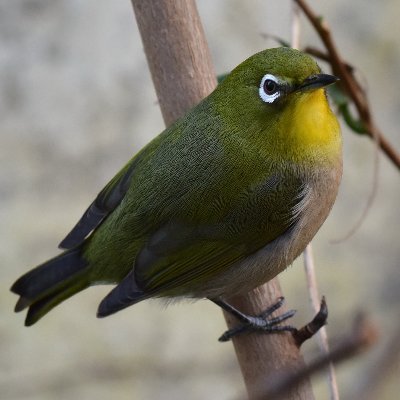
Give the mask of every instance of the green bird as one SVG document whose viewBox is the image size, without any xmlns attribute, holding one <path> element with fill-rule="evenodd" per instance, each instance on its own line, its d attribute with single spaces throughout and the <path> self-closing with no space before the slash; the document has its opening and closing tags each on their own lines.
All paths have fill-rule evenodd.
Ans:
<svg viewBox="0 0 400 400">
<path fill-rule="evenodd" d="M 335 200 L 342 174 L 341 135 L 337 120 L 328 104 L 325 87 L 338 80 L 334 76 L 323 74 L 314 60 L 302 52 L 288 48 L 276 48 L 262 51 L 250 57 L 234 69 L 212 93 L 138 152 L 103 189 L 60 245 L 64 252 L 23 275 L 10 289 L 20 296 L 15 308 L 18 312 L 28 307 L 25 325 L 32 325 L 62 301 L 90 286 L 100 284 L 118 284 L 99 304 L 97 316 L 104 317 L 148 298 L 208 298 L 256 328 L 261 325 L 256 317 L 246 316 L 225 302 L 229 296 L 247 292 L 275 277 L 298 257 L 326 219 Z"/>
</svg>

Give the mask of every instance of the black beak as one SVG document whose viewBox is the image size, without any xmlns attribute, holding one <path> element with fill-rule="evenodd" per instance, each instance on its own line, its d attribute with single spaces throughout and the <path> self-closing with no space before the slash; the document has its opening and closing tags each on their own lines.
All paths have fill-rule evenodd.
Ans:
<svg viewBox="0 0 400 400">
<path fill-rule="evenodd" d="M 316 74 L 308 77 L 294 90 L 297 91 L 310 91 L 325 87 L 334 83 L 338 81 L 340 79 L 335 76 L 327 74 Z"/>
</svg>

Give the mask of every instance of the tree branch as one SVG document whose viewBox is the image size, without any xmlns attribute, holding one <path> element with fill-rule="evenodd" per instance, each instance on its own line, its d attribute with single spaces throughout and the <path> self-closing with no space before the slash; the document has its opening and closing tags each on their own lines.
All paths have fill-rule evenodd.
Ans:
<svg viewBox="0 0 400 400">
<path fill-rule="evenodd" d="M 217 85 L 206 42 L 194 0 L 132 0 L 133 6 L 153 79 L 166 125 L 170 123 L 182 115 L 210 92 Z M 250 399 L 255 398 L 256 394 L 255 388 L 273 371 L 279 371 L 289 368 L 297 370 L 304 368 L 304 363 L 294 339 L 291 333 L 268 335 L 244 335 L 233 340 L 238 359 Z M 282 296 L 278 281 L 274 280 L 246 295 L 229 299 L 231 304 L 244 312 L 255 315 L 260 313 Z M 287 400 L 314 399 L 309 381 L 306 379 L 294 387 L 287 396 Z M 225 315 L 229 329 L 237 322 L 229 315 Z"/>
<path fill-rule="evenodd" d="M 133 7 L 140 32 L 153 82 L 155 87 L 164 121 L 167 126 L 183 115 L 191 108 L 198 103 L 216 87 L 216 75 L 213 68 L 211 58 L 194 0 L 187 1 L 181 0 L 174 1 L 160 0 L 132 0 Z"/>
</svg>

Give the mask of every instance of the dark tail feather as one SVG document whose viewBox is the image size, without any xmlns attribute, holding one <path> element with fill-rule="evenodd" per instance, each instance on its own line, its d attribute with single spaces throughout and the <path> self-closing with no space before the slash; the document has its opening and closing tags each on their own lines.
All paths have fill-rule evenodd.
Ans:
<svg viewBox="0 0 400 400">
<path fill-rule="evenodd" d="M 25 326 L 30 326 L 36 322 L 54 307 L 66 299 L 89 286 L 89 283 L 87 278 L 88 268 L 87 262 L 82 258 L 80 248 L 77 248 L 67 251 L 52 259 L 40 265 L 19 278 L 11 287 L 11 291 L 21 296 L 16 305 L 15 310 L 17 312 L 29 307 L 28 313 L 25 322 Z"/>
<path fill-rule="evenodd" d="M 144 300 L 150 296 L 149 294 L 145 294 L 137 285 L 134 274 L 134 271 L 131 271 L 107 296 L 103 299 L 98 308 L 97 317 L 101 318 L 115 313 L 129 306 Z"/>
</svg>

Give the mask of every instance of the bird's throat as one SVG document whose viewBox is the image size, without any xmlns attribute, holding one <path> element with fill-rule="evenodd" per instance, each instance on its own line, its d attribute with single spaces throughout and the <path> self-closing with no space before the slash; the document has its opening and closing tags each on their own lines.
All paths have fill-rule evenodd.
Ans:
<svg viewBox="0 0 400 400">
<path fill-rule="evenodd" d="M 341 141 L 340 128 L 337 120 L 330 108 L 323 88 L 318 90 L 299 94 L 292 107 L 289 107 L 283 118 L 287 119 L 285 125 L 290 127 L 286 133 L 289 137 L 291 144 L 291 148 L 295 152 L 294 156 L 299 159 L 309 159 L 311 152 L 317 155 L 322 151 L 324 158 L 329 157 L 335 158 L 341 153 Z"/>
</svg>

